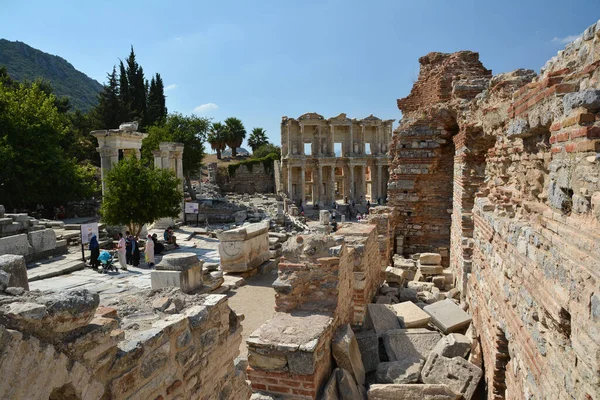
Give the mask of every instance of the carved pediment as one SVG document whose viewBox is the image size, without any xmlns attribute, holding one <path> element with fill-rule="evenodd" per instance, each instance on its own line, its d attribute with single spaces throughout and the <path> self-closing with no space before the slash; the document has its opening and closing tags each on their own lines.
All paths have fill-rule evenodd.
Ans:
<svg viewBox="0 0 600 400">
<path fill-rule="evenodd" d="M 321 115 L 313 112 L 314 113 L 306 113 L 302 115 L 297 119 L 300 121 L 305 121 L 310 120 L 319 121 L 323 121 L 324 119 L 325 118 Z"/>
</svg>

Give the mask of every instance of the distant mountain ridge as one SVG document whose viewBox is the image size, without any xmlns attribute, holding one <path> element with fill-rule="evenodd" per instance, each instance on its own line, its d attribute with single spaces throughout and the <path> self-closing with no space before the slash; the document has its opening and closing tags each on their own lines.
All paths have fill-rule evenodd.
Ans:
<svg viewBox="0 0 600 400">
<path fill-rule="evenodd" d="M 5 39 L 0 39 L 0 66 L 6 66 L 10 76 L 17 81 L 33 81 L 38 78 L 46 79 L 53 87 L 55 95 L 68 97 L 74 109 L 79 109 L 83 111 L 87 111 L 98 103 L 97 96 L 103 87 L 100 83 L 77 70 L 67 61 L 61 57 L 49 54 L 34 48 L 22 42 L 17 41 L 13 42 Z"/>
</svg>

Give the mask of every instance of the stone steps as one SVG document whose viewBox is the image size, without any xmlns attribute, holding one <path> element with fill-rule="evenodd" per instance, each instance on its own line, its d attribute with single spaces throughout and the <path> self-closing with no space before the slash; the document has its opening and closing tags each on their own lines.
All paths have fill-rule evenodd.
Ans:
<svg viewBox="0 0 600 400">
<path fill-rule="evenodd" d="M 39 262 L 33 263 L 27 265 L 27 273 L 29 282 L 45 279 L 70 273 L 85 268 L 85 262 L 79 258 L 60 256 Z"/>
</svg>

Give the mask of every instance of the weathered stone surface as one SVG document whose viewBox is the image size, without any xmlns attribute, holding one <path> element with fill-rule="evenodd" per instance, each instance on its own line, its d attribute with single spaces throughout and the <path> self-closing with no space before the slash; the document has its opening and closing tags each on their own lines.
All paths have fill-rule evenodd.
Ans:
<svg viewBox="0 0 600 400">
<path fill-rule="evenodd" d="M 571 93 L 567 93 L 563 98 L 563 103 L 565 114 L 569 114 L 571 110 L 578 107 L 582 107 L 586 108 L 589 112 L 596 112 L 600 110 L 600 90 L 586 90 L 579 92 Z"/>
<path fill-rule="evenodd" d="M 386 352 L 391 361 L 399 361 L 408 358 L 415 358 L 426 359 L 441 337 L 438 332 L 420 328 L 415 329 L 403 329 L 391 330 L 385 333 L 382 337 Z"/>
<path fill-rule="evenodd" d="M 268 232 L 269 227 L 268 222 L 261 222 L 219 233 L 217 236 L 220 241 L 219 246 L 220 261 L 222 270 L 226 272 L 244 272 L 256 268 L 270 257 L 269 249 Z"/>
<path fill-rule="evenodd" d="M 459 331 L 467 328 L 471 321 L 471 317 L 450 299 L 446 299 L 424 307 L 424 311 L 431 315 L 433 323 L 446 334 Z"/>
<path fill-rule="evenodd" d="M 420 261 L 417 263 L 418 267 L 418 271 L 423 275 L 435 275 L 443 273 L 443 267 L 441 264 L 437 264 L 431 265 L 421 264 Z"/>
<path fill-rule="evenodd" d="M 339 399 L 342 400 L 364 400 L 360 389 L 353 377 L 351 373 L 343 369 L 339 369 L 334 370 L 335 375 L 336 373 Z"/>
<path fill-rule="evenodd" d="M 389 308 L 382 304 L 368 304 L 365 325 L 366 329 L 372 329 L 380 336 L 387 331 L 401 328 L 400 324 L 396 315 Z"/>
<path fill-rule="evenodd" d="M 430 315 L 425 312 L 414 303 L 410 301 L 406 301 L 398 304 L 391 305 L 390 308 L 397 316 L 401 323 L 404 328 L 419 328 L 426 327 L 431 319 Z"/>
<path fill-rule="evenodd" d="M 419 260 L 418 260 L 420 265 L 440 265 L 441 263 L 441 255 L 436 253 L 421 253 L 419 256 Z"/>
<path fill-rule="evenodd" d="M 396 283 L 402 283 L 408 277 L 409 273 L 409 271 L 394 267 L 390 266 L 387 266 L 385 272 L 386 276 L 386 280 L 387 282 Z"/>
<path fill-rule="evenodd" d="M 52 250 L 56 248 L 56 235 L 54 229 L 45 229 L 43 230 L 35 231 L 27 233 L 28 240 L 31 246 L 34 253 L 39 253 Z"/>
<path fill-rule="evenodd" d="M 378 383 L 393 383 L 400 384 L 417 383 L 419 379 L 421 370 L 425 361 L 421 359 L 408 357 L 400 361 L 384 362 L 379 364 L 376 373 Z"/>
<path fill-rule="evenodd" d="M 157 289 L 169 287 L 178 287 L 185 293 L 189 293 L 201 287 L 203 282 L 203 274 L 202 270 L 203 262 L 193 253 L 175 253 L 165 255 L 159 264 L 157 264 L 155 270 L 151 272 L 151 283 L 153 289 Z"/>
<path fill-rule="evenodd" d="M 365 379 L 365 372 L 360 351 L 354 334 L 349 324 L 347 324 L 338 328 L 334 336 L 332 343 L 332 352 L 335 360 L 338 367 L 346 370 L 350 372 L 358 384 L 364 385 Z"/>
<path fill-rule="evenodd" d="M 465 358 L 471 349 L 472 344 L 470 339 L 466 336 L 458 333 L 453 333 L 448 335 L 441 338 L 432 351 L 442 356 L 449 357 L 447 358 L 460 357 Z"/>
<path fill-rule="evenodd" d="M 28 240 L 27 234 L 20 234 L 11 236 L 8 237 L 0 238 L 0 254 L 5 254 L 21 255 L 26 256 L 30 254 L 32 250 Z"/>
<path fill-rule="evenodd" d="M 22 255 L 16 255 L 6 254 L 4 255 L 0 255 L 0 269 L 10 275 L 10 278 L 7 287 L 21 287 L 29 291 L 29 287 L 25 259 Z"/>
<path fill-rule="evenodd" d="M 0 291 L 2 291 L 6 289 L 9 285 L 12 275 L 0 269 Z"/>
<path fill-rule="evenodd" d="M 379 347 L 379 342 L 377 333 L 371 329 L 366 331 L 358 331 L 355 335 L 360 352 L 365 372 L 375 371 L 380 362 Z"/>
<path fill-rule="evenodd" d="M 375 384 L 370 386 L 368 393 L 368 400 L 396 400 L 405 399 L 434 400 L 458 400 L 459 396 L 454 393 L 447 385 L 433 384 Z"/>
<path fill-rule="evenodd" d="M 471 400 L 477 386 L 482 376 L 482 370 L 464 359 L 460 357 L 448 358 L 432 352 L 422 370 L 422 378 L 423 382 L 433 384 L 444 384 L 450 387 L 455 393 L 463 396 L 467 400 Z"/>
</svg>

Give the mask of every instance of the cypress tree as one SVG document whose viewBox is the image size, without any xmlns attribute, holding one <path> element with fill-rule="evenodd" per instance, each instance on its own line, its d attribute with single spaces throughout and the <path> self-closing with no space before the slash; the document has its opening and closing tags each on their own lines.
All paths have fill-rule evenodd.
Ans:
<svg viewBox="0 0 600 400">
<path fill-rule="evenodd" d="M 107 74 L 108 81 L 99 95 L 98 100 L 98 104 L 95 110 L 97 119 L 101 124 L 101 126 L 111 129 L 112 128 L 117 128 L 122 121 L 120 121 L 120 116 L 122 112 L 120 97 L 119 83 L 115 66 L 113 66 L 112 73 Z"/>
</svg>

